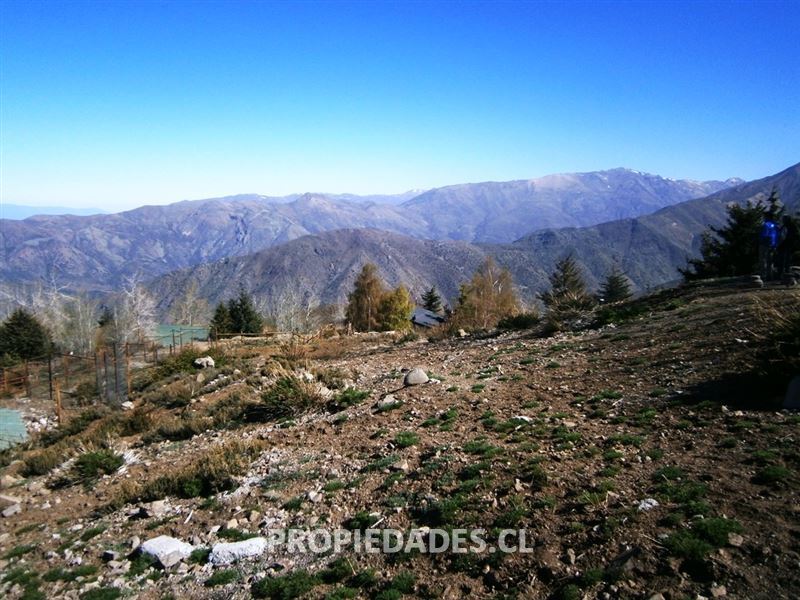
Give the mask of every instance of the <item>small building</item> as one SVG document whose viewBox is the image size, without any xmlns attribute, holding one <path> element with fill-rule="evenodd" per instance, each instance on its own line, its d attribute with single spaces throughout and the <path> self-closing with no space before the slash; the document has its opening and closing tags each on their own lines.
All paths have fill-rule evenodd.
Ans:
<svg viewBox="0 0 800 600">
<path fill-rule="evenodd" d="M 412 313 L 411 320 L 412 324 L 417 327 L 428 328 L 433 328 L 445 322 L 445 318 L 443 316 L 421 307 L 416 307 Z"/>
</svg>

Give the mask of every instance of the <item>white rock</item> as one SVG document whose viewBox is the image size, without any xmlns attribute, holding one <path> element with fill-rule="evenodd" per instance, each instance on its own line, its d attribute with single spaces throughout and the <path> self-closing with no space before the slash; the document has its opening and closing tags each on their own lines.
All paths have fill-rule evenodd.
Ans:
<svg viewBox="0 0 800 600">
<path fill-rule="evenodd" d="M 195 359 L 194 365 L 199 368 L 213 368 L 215 365 L 214 359 L 209 356 L 206 356 Z"/>
<path fill-rule="evenodd" d="M 527 416 L 521 415 L 517 416 L 512 417 L 512 420 L 517 420 L 522 421 L 526 423 L 531 423 L 533 422 L 533 418 Z"/>
<path fill-rule="evenodd" d="M 400 401 L 390 394 L 387 394 L 384 398 L 377 402 L 376 408 L 381 409 L 391 408 L 400 404 Z"/>
<path fill-rule="evenodd" d="M 121 408 L 124 410 L 133 410 L 134 406 L 133 402 L 129 401 L 124 401 L 126 402 L 121 403 Z"/>
<path fill-rule="evenodd" d="M 404 381 L 404 385 L 409 386 L 424 384 L 429 382 L 429 378 L 426 372 L 422 368 L 417 367 L 409 371 L 405 376 Z"/>
<path fill-rule="evenodd" d="M 269 548 L 269 544 L 266 538 L 262 537 L 255 537 L 243 541 L 228 543 L 221 543 L 215 544 L 209 557 L 209 561 L 215 565 L 225 565 L 233 563 L 246 558 L 253 558 L 258 557 L 265 553 Z"/>
<path fill-rule="evenodd" d="M 645 512 L 649 511 L 659 506 L 659 504 L 657 500 L 653 498 L 647 498 L 643 500 L 638 504 L 638 510 Z"/>
<path fill-rule="evenodd" d="M 168 568 L 187 558 L 191 553 L 194 547 L 189 544 L 168 536 L 162 535 L 144 542 L 140 548 L 142 552 L 156 558 L 164 568 Z"/>
<path fill-rule="evenodd" d="M 21 512 L 21 504 L 14 504 L 9 506 L 2 511 L 2 516 L 5 518 L 9 518 Z"/>
</svg>

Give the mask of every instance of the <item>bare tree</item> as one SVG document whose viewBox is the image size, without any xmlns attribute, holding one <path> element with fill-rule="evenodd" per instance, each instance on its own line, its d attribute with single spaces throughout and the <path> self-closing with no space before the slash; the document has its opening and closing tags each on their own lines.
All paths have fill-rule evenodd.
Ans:
<svg viewBox="0 0 800 600">
<path fill-rule="evenodd" d="M 175 305 L 171 312 L 171 316 L 174 323 L 182 325 L 193 326 L 199 323 L 207 323 L 210 316 L 210 310 L 209 305 L 206 299 L 199 296 L 197 281 L 192 281 L 186 290 L 183 296 Z"/>
<path fill-rule="evenodd" d="M 114 312 L 114 341 L 122 343 L 145 338 L 153 335 L 157 326 L 156 313 L 156 304 L 153 298 L 140 282 L 137 274 L 126 279 L 117 305 Z"/>
</svg>

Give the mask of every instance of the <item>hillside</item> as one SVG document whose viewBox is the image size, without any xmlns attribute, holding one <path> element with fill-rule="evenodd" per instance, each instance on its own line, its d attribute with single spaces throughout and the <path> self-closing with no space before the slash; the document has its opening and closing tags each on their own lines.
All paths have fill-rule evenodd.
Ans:
<svg viewBox="0 0 800 600">
<path fill-rule="evenodd" d="M 279 198 L 250 195 L 177 203 L 166 206 L 148 206 L 115 214 L 87 216 L 38 216 L 19 221 L 0 221 L 0 276 L 7 284 L 57 280 L 60 285 L 103 291 L 114 289 L 126 277 L 138 272 L 151 277 L 214 260 L 253 253 L 306 235 L 344 228 L 375 228 L 423 239 L 453 239 L 480 242 L 510 242 L 526 233 L 546 227 L 594 224 L 624 216 L 636 216 L 691 198 L 703 196 L 737 182 L 674 181 L 621 169 L 612 171 L 556 176 L 523 182 L 468 184 L 425 192 L 415 198 L 397 203 L 408 195 L 363 197 L 344 195 L 303 194 Z"/>
<path fill-rule="evenodd" d="M 570 227 L 583 227 L 600 223 L 649 214 L 659 209 L 713 193 L 743 183 L 741 179 L 701 182 L 667 179 L 657 176 L 621 168 L 591 173 L 553 175 L 529 180 L 458 185 L 430 190 L 403 204 L 403 208 L 427 222 L 428 237 L 486 243 L 507 243 L 538 229 Z"/>
<path fill-rule="evenodd" d="M 479 339 L 401 341 L 385 333 L 315 340 L 306 346 L 255 341 L 212 349 L 217 366 L 198 373 L 187 356 L 135 374 L 132 412 L 72 413 L 64 431 L 47 436 L 3 470 L 3 495 L 17 498 L 20 511 L 0 521 L 1 594 L 12 599 L 39 591 L 51 596 L 135 594 L 140 598 L 354 598 L 658 598 L 710 597 L 791 599 L 799 588 L 800 452 L 792 442 L 800 432 L 797 414 L 772 410 L 780 402 L 761 385 L 731 387 L 730 380 L 752 372 L 775 326 L 763 318 L 771 309 L 793 314 L 800 297 L 789 290 L 732 291 L 699 288 L 668 292 L 633 305 L 638 316 L 599 330 L 544 339 L 526 331 Z M 286 546 L 263 547 L 251 558 L 227 565 L 221 544 L 289 527 L 310 529 L 417 528 L 483 528 L 493 544 L 500 529 L 526 530 L 531 553 L 292 554 Z M 164 534 L 192 545 L 159 563 L 141 552 L 148 541 Z M 101 446 L 122 459 L 104 474 L 89 470 Z M 403 371 L 419 365 L 436 379 L 410 388 L 403 385 Z"/>
<path fill-rule="evenodd" d="M 614 221 L 587 228 L 570 228 L 538 231 L 511 244 L 481 245 L 462 242 L 419 240 L 383 231 L 346 229 L 304 237 L 252 255 L 231 258 L 165 275 L 149 284 L 164 315 L 192 281 L 198 282 L 200 293 L 212 303 L 229 298 L 240 284 L 274 309 L 290 299 L 293 304 L 344 303 L 358 271 L 365 262 L 374 262 L 389 285 L 405 284 L 417 297 L 434 285 L 449 299 L 457 298 L 459 285 L 467 280 L 485 257 L 492 254 L 501 265 L 510 269 L 523 298 L 532 303 L 537 292 L 547 289 L 549 274 L 558 260 L 572 252 L 582 266 L 590 286 L 595 289 L 616 263 L 628 274 L 637 290 L 642 291 L 673 282 L 679 278 L 678 268 L 686 265 L 686 258 L 697 254 L 701 235 L 709 225 L 720 225 L 725 221 L 727 204 L 767 196 L 774 185 L 792 210 L 800 209 L 800 164 L 776 175 L 735 187 L 702 199 L 688 201 L 639 218 Z"/>
</svg>

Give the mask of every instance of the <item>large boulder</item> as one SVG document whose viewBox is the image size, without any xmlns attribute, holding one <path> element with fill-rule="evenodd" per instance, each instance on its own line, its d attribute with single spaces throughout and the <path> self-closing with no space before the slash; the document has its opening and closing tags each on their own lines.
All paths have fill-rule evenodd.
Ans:
<svg viewBox="0 0 800 600">
<path fill-rule="evenodd" d="M 140 547 L 140 551 L 157 559 L 164 569 L 168 568 L 188 558 L 194 548 L 189 544 L 168 536 L 162 535 L 144 542 Z"/>
<path fill-rule="evenodd" d="M 210 562 L 215 565 L 227 565 L 248 558 L 257 558 L 264 554 L 269 548 L 269 544 L 266 538 L 262 537 L 254 537 L 242 541 L 229 543 L 218 543 L 214 545 L 209 556 Z"/>
<path fill-rule="evenodd" d="M 428 382 L 429 378 L 425 371 L 421 368 L 417 367 L 417 368 L 412 369 L 405 375 L 404 382 L 405 386 L 410 386 L 424 384 Z"/>
</svg>

